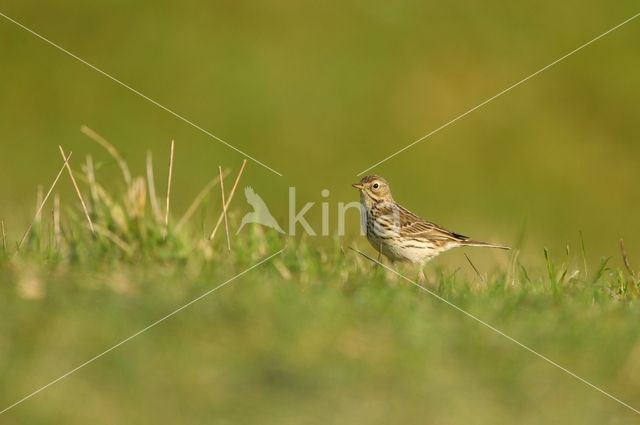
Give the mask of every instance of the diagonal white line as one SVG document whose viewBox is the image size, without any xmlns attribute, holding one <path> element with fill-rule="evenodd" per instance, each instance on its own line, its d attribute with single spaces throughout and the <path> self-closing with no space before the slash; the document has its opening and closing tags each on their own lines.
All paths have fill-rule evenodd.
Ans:
<svg viewBox="0 0 640 425">
<path fill-rule="evenodd" d="M 0 411 L 1 415 L 55 384 L 114 350 L 164 321 L 219 289 L 223 287 L 257 267 L 263 264 L 284 251 L 284 248 L 267 257 L 245 270 L 241 272 L 182 306 L 147 326 L 130 336 L 97 355 L 38 389 Z"/>
<path fill-rule="evenodd" d="M 82 63 L 102 75 L 151 103 L 182 121 L 226 146 L 231 149 L 245 156 L 257 164 L 280 176 L 284 176 L 282 174 L 239 149 L 217 136 L 179 114 L 161 104 L 155 100 L 147 96 L 111 75 L 88 62 L 31 29 L 1 12 L 0 16 L 11 22 L 26 31 L 71 57 Z"/>
<path fill-rule="evenodd" d="M 479 318 L 456 305 L 432 291 L 410 279 L 404 275 L 391 268 L 363 252 L 351 247 L 350 249 L 360 254 L 366 258 L 407 281 L 418 288 L 426 292 L 456 310 L 505 338 L 531 353 L 550 364 L 563 371 L 578 380 L 625 407 L 640 415 L 640 411 L 616 397 L 597 386 L 593 384 L 564 367 L 505 333 Z"/>
<path fill-rule="evenodd" d="M 629 18 L 601 34 L 564 55 L 542 68 L 503 90 L 474 107 L 461 114 L 432 131 L 399 150 L 395 152 L 357 174 L 359 176 L 394 157 L 437 133 L 466 116 L 496 99 L 506 93 L 547 70 L 565 59 L 597 41 L 603 37 L 616 30 L 640 16 L 640 12 Z"/>
</svg>

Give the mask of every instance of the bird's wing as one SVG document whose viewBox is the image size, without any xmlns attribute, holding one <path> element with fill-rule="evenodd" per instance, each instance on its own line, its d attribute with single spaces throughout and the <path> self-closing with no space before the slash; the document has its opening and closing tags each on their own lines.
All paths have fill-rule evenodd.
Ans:
<svg viewBox="0 0 640 425">
<path fill-rule="evenodd" d="M 246 186 L 244 192 L 245 192 L 245 196 L 247 200 L 247 202 L 251 203 L 251 201 L 255 198 L 256 194 L 251 186 Z"/>
<path fill-rule="evenodd" d="M 260 204 L 264 205 L 259 195 L 257 195 L 251 186 L 247 186 L 245 189 L 245 196 L 248 203 L 254 207 L 254 211 L 258 209 L 258 205 Z"/>
<path fill-rule="evenodd" d="M 254 210 L 259 214 L 263 214 L 266 213 L 270 216 L 269 210 L 264 201 L 250 186 L 249 186 L 245 188 L 245 195 L 249 204 L 253 206 Z"/>
<path fill-rule="evenodd" d="M 433 239 L 431 240 L 445 242 L 456 241 L 460 242 L 469 239 L 467 236 L 452 232 L 434 223 L 422 219 L 415 214 L 400 206 L 400 231 L 403 236 L 411 237 L 426 238 Z"/>
</svg>

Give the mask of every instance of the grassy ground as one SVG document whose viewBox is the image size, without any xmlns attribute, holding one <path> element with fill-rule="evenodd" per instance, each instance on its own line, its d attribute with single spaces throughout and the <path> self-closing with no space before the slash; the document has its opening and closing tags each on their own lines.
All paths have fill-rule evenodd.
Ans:
<svg viewBox="0 0 640 425">
<path fill-rule="evenodd" d="M 318 248 L 312 240 L 286 240 L 255 227 L 233 238 L 233 250 L 228 252 L 222 231 L 212 244 L 189 225 L 176 232 L 173 218 L 166 238 L 163 221 L 155 218 L 135 182 L 121 196 L 106 197 L 97 186 L 89 185 L 88 207 L 99 232 L 92 238 L 79 205 L 67 210 L 59 228 L 43 221 L 35 226 L 18 253 L 9 246 L 0 256 L 0 399 L 4 408 L 283 248 L 281 253 L 0 416 L 2 423 L 233 423 L 288 424 L 311 423 L 505 423 L 620 424 L 637 422 L 637 414 L 423 291 L 346 248 L 347 241 L 337 240 L 334 247 Z M 582 263 L 580 256 L 546 260 L 547 269 L 536 270 L 519 263 L 514 252 L 509 267 L 481 276 L 466 276 L 458 270 L 429 268 L 430 290 L 637 408 L 640 404 L 640 335 L 639 280 L 629 271 Z M 402 269 L 411 279 L 416 271 Z"/>
</svg>

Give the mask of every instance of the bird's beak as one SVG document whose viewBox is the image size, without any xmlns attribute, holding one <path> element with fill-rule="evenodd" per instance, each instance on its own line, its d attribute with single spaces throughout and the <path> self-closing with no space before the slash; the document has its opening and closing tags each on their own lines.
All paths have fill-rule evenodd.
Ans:
<svg viewBox="0 0 640 425">
<path fill-rule="evenodd" d="M 353 187 L 359 190 L 361 190 L 365 187 L 363 185 L 358 183 L 359 184 L 352 184 Z"/>
</svg>

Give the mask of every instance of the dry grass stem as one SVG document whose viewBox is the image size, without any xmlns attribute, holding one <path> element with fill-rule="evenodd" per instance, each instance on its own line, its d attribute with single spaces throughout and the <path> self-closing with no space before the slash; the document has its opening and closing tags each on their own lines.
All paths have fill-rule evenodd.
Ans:
<svg viewBox="0 0 640 425">
<path fill-rule="evenodd" d="M 32 228 L 38 217 L 40 217 L 43 208 L 46 202 L 50 196 L 61 176 L 68 164 L 68 162 L 72 155 L 71 151 L 68 156 L 69 157 L 65 158 L 63 166 L 60 169 L 53 183 L 42 201 L 38 207 L 34 218 L 28 227 L 19 243 L 18 242 L 17 251 L 19 251 L 24 242 L 32 229 Z"/>
<path fill-rule="evenodd" d="M 0 220 L 0 224 L 2 235 L 2 242 L 3 250 L 6 254 L 7 250 L 7 247 L 5 225 L 3 219 L 1 222 Z"/>
<path fill-rule="evenodd" d="M 90 186 L 93 202 L 98 206 L 103 203 L 109 208 L 112 208 L 115 204 L 113 199 L 101 185 L 97 183 L 93 169 L 93 164 L 91 160 L 88 160 L 86 167 L 84 167 L 88 170 L 85 171 L 86 175 L 80 174 L 75 175 L 79 180 L 86 183 Z M 95 228 L 95 222 L 94 225 Z"/>
<path fill-rule="evenodd" d="M 208 194 L 221 180 L 220 176 L 216 176 L 215 178 L 208 182 L 205 186 L 199 193 L 191 204 L 187 210 L 178 222 L 175 227 L 176 231 L 180 230 L 189 220 L 199 206 L 203 201 Z M 229 174 L 229 170 L 224 170 L 223 173 L 222 178 L 225 178 Z"/>
<path fill-rule="evenodd" d="M 513 254 L 510 267 L 509 267 L 506 281 L 509 282 L 511 286 L 515 286 L 516 284 L 517 269 L 518 263 L 518 259 L 520 254 L 520 250 L 516 249 Z"/>
<path fill-rule="evenodd" d="M 111 208 L 114 206 L 114 202 L 110 195 L 106 191 L 101 185 L 96 182 L 95 176 L 92 169 L 92 171 L 86 171 L 86 175 L 81 174 L 75 175 L 79 180 L 86 183 L 90 185 L 93 200 L 96 205 L 100 205 L 102 203 L 109 208 Z M 92 162 L 89 162 L 87 167 L 93 166 Z"/>
<path fill-rule="evenodd" d="M 56 249 L 60 249 L 62 232 L 61 230 L 60 198 L 58 194 L 54 194 L 54 204 L 52 213 L 53 219 L 54 233 L 54 237 L 55 245 Z M 65 157 L 64 153 L 62 157 Z"/>
<path fill-rule="evenodd" d="M 632 277 L 636 276 L 635 272 L 630 265 L 630 264 L 624 243 L 623 239 L 620 239 L 620 247 L 624 265 L 628 272 Z"/>
<path fill-rule="evenodd" d="M 235 181 L 225 205 L 223 205 L 223 213 L 221 213 L 215 226 L 208 240 L 213 240 L 218 229 L 224 217 L 224 212 L 228 207 L 233 198 L 236 189 L 247 162 L 246 158 L 243 161 L 238 174 Z"/>
<path fill-rule="evenodd" d="M 174 147 L 175 143 L 172 139 L 171 145 L 169 169 L 167 186 L 166 205 L 164 224 L 165 225 L 164 232 L 165 238 L 168 233 L 169 220 L 170 208 L 170 202 L 171 186 L 173 170 L 174 158 Z"/>
<path fill-rule="evenodd" d="M 92 199 L 95 205 L 98 200 L 98 196 L 96 186 L 96 182 L 95 171 L 93 162 L 92 158 L 89 154 L 86 158 L 86 164 L 84 170 L 83 170 L 86 176 L 89 186 Z"/>
<path fill-rule="evenodd" d="M 583 233 L 580 229 L 579 233 L 581 246 L 581 251 L 583 263 L 583 267 L 585 275 L 585 278 L 587 278 L 589 274 L 588 266 L 587 262 L 586 253 L 585 243 Z"/>
<path fill-rule="evenodd" d="M 292 275 L 288 268 L 286 266 L 281 260 L 278 260 L 273 262 L 273 264 L 276 269 L 279 273 L 280 275 L 283 279 L 288 281 L 292 279 Z"/>
<path fill-rule="evenodd" d="M 226 235 L 228 250 L 231 251 L 229 232 L 228 226 L 227 213 L 227 204 L 225 200 L 224 187 L 224 183 L 222 175 L 222 168 L 223 167 L 219 166 L 219 172 L 221 192 L 222 201 L 223 209 L 223 214 L 225 226 Z"/>
<path fill-rule="evenodd" d="M 130 186 L 132 179 L 131 174 L 127 164 L 115 147 L 109 143 L 106 139 L 85 125 L 81 126 L 81 132 L 100 145 L 115 159 L 119 166 L 121 170 L 126 184 Z"/>
<path fill-rule="evenodd" d="M 44 192 L 43 186 L 39 184 L 37 187 L 36 200 L 36 210 L 42 204 Z M 35 221 L 38 224 L 40 224 L 42 220 L 42 215 L 41 210 L 36 214 Z"/>
<path fill-rule="evenodd" d="M 77 195 L 79 199 L 84 212 L 86 218 L 89 224 L 92 234 L 95 234 L 95 230 L 86 204 L 84 200 L 75 178 L 72 170 L 68 162 L 65 162 L 68 173 L 72 182 Z M 59 146 L 60 152 L 64 160 L 66 156 L 61 146 Z"/>
<path fill-rule="evenodd" d="M 117 235 L 106 228 L 100 225 L 96 224 L 95 227 L 97 233 L 102 235 L 108 239 L 112 242 L 127 254 L 127 255 L 132 256 L 134 252 L 134 249 Z"/>
<path fill-rule="evenodd" d="M 485 280 L 484 278 L 479 271 L 468 255 L 465 253 L 464 255 L 467 260 L 477 275 L 484 284 Z"/>
<path fill-rule="evenodd" d="M 157 222 L 160 223 L 162 219 L 162 213 L 158 201 L 155 185 L 155 180 L 153 168 L 153 161 L 152 152 L 147 150 L 146 163 L 147 185 L 148 186 L 150 203 L 152 208 L 153 214 Z"/>
</svg>

